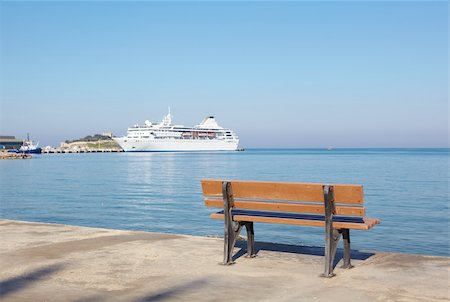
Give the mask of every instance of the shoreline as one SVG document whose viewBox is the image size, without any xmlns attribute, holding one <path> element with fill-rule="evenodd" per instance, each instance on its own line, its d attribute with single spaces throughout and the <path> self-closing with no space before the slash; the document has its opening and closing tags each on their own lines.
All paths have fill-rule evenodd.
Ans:
<svg viewBox="0 0 450 302">
<path fill-rule="evenodd" d="M 158 231 L 118 228 L 106 226 L 95 226 L 87 224 L 84 225 L 80 224 L 69 224 L 57 222 L 46 222 L 35 220 L 25 220 L 2 217 L 0 215 L 0 223 L 3 221 L 8 221 L 31 224 L 40 224 L 52 226 L 52 225 L 61 226 L 67 226 L 80 228 L 99 229 L 119 231 L 130 232 L 135 232 L 154 233 L 170 235 L 189 236 L 203 238 L 211 238 L 223 240 L 223 236 L 214 234 L 201 235 L 189 233 L 182 233 Z M 450 255 L 440 254 L 435 254 L 415 252 L 411 252 L 391 250 L 380 250 L 367 248 L 359 250 L 363 253 L 379 254 L 381 253 L 388 254 L 411 255 L 429 257 L 448 257 L 450 260 Z M 308 249 L 323 249 L 324 245 L 296 245 L 290 242 L 285 241 L 281 242 L 276 241 L 272 242 L 266 241 L 259 241 L 259 243 L 265 244 L 267 243 L 284 246 L 298 247 Z M 237 240 L 240 241 L 245 242 L 245 232 L 243 232 Z M 342 241 L 340 240 L 338 244 L 338 254 L 341 249 Z M 352 247 L 353 252 L 357 250 Z"/>
<path fill-rule="evenodd" d="M 188 301 L 232 300 L 265 301 L 288 301 L 303 300 L 327 301 L 332 298 L 336 301 L 358 300 L 363 301 L 443 301 L 449 298 L 448 286 L 450 263 L 450 257 L 374 252 L 352 251 L 352 263 L 355 267 L 349 270 L 340 269 L 338 264 L 335 270 L 337 276 L 328 280 L 318 276 L 323 271 L 323 257 L 320 253 L 320 248 L 282 245 L 273 243 L 257 242 L 258 257 L 251 259 L 240 256 L 232 266 L 219 265 L 222 259 L 223 240 L 219 238 L 108 229 L 0 219 L 2 242 L 0 260 L 4 264 L 0 276 L 0 295 L 3 301 L 31 300 L 68 301 L 150 301 L 165 300 Z M 235 253 L 243 253 L 236 248 Z"/>
</svg>

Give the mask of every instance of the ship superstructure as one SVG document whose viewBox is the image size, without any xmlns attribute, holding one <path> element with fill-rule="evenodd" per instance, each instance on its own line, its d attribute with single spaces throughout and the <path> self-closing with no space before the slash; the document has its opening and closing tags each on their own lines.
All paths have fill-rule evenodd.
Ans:
<svg viewBox="0 0 450 302">
<path fill-rule="evenodd" d="M 220 127 L 213 116 L 206 117 L 199 125 L 192 127 L 187 127 L 180 125 L 173 125 L 172 118 L 169 107 L 169 112 L 160 123 L 153 123 L 147 120 L 142 125 L 138 125 L 128 128 L 127 136 L 113 138 L 121 147 L 125 152 L 176 151 L 234 151 L 238 149 L 239 139 L 237 135 L 231 130 Z"/>
</svg>

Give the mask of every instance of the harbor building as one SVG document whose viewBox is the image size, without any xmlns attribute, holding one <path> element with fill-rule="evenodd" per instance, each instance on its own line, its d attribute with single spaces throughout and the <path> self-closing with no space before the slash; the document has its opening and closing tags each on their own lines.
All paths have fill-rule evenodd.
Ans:
<svg viewBox="0 0 450 302">
<path fill-rule="evenodd" d="M 22 146 L 24 141 L 20 139 L 16 139 L 15 136 L 4 136 L 0 135 L 0 149 L 18 149 Z"/>
</svg>

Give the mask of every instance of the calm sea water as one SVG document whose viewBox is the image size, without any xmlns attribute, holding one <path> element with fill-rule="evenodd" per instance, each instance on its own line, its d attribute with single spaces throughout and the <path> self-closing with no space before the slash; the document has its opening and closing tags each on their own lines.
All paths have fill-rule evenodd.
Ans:
<svg viewBox="0 0 450 302">
<path fill-rule="evenodd" d="M 352 231 L 352 248 L 356 249 L 449 256 L 449 154 L 449 149 L 339 149 L 330 151 L 308 149 L 270 150 L 256 149 L 243 152 L 205 153 L 125 153 L 83 154 L 53 154 L 36 156 L 31 160 L 0 161 L 0 182 L 1 218 L 120 229 L 217 236 L 223 236 L 223 222 L 210 219 L 209 215 L 213 210 L 203 206 L 200 184 L 201 178 L 212 178 L 364 184 L 367 216 L 380 218 L 382 223 L 370 231 Z M 323 230 L 319 228 L 255 224 L 256 240 L 323 247 Z"/>
</svg>

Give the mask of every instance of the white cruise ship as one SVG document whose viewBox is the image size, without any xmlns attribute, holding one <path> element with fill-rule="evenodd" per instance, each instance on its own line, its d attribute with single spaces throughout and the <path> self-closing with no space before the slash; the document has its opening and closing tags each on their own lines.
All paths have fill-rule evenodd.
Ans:
<svg viewBox="0 0 450 302">
<path fill-rule="evenodd" d="M 238 149 L 239 139 L 237 135 L 231 130 L 220 127 L 213 116 L 206 117 L 199 125 L 192 127 L 187 127 L 172 124 L 172 118 L 169 107 L 169 112 L 160 123 L 153 123 L 147 120 L 143 125 L 138 125 L 128 128 L 127 136 L 113 138 L 125 152 L 141 152 L 164 151 L 234 151 Z"/>
</svg>

